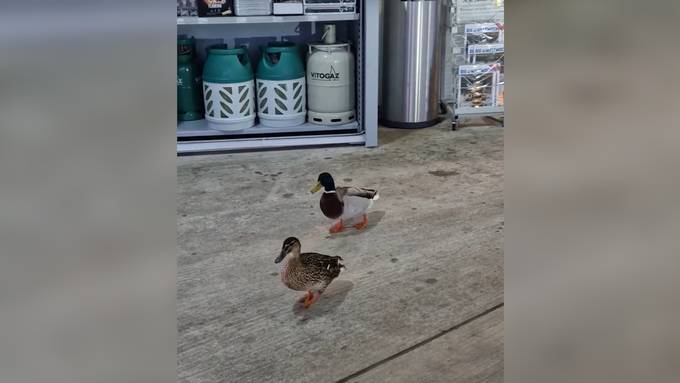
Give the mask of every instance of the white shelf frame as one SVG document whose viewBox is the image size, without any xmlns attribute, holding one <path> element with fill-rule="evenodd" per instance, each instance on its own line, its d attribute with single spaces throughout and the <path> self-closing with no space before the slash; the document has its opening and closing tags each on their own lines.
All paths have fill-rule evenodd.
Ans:
<svg viewBox="0 0 680 383">
<path fill-rule="evenodd" d="M 317 22 L 346 21 L 360 20 L 362 14 L 354 13 L 345 13 L 341 14 L 316 14 L 280 16 L 276 15 L 258 16 L 241 16 L 219 17 L 177 17 L 177 25 L 211 25 L 234 24 L 259 24 L 282 23 Z"/>
<path fill-rule="evenodd" d="M 471 107 L 463 107 L 455 109 L 455 114 L 459 116 L 469 116 L 473 115 L 480 116 L 487 116 L 504 115 L 504 106 L 487 106 L 485 107 L 477 107 L 479 108 Z"/>
<path fill-rule="evenodd" d="M 177 124 L 178 138 L 199 137 L 206 135 L 215 136 L 224 135 L 225 139 L 177 141 L 177 154 L 191 154 L 251 150 L 276 149 L 299 147 L 338 145 L 362 145 L 375 148 L 378 144 L 378 88 L 379 58 L 379 31 L 380 7 L 378 1 L 363 1 L 360 13 L 334 14 L 314 14 L 291 16 L 261 16 L 205 18 L 185 17 L 177 19 L 177 26 L 192 25 L 198 26 L 209 25 L 222 26 L 244 24 L 292 23 L 311 22 L 356 21 L 360 30 L 361 51 L 354 55 L 362 60 L 356 64 L 362 66 L 360 82 L 357 91 L 361 92 L 357 97 L 361 111 L 359 115 L 361 121 L 339 127 L 327 127 L 305 124 L 297 132 L 295 127 L 276 129 L 257 126 L 248 130 L 230 133 L 208 130 L 198 133 L 181 132 L 183 124 L 195 124 L 199 122 L 182 122 Z M 272 134 L 278 133 L 301 132 L 301 135 L 286 137 L 228 138 L 230 135 L 264 133 L 267 128 Z M 358 133 L 344 134 L 331 132 L 345 129 L 356 129 Z M 304 135 L 304 132 L 315 132 L 315 135 Z M 324 131 L 329 131 L 328 135 L 318 134 Z"/>
</svg>

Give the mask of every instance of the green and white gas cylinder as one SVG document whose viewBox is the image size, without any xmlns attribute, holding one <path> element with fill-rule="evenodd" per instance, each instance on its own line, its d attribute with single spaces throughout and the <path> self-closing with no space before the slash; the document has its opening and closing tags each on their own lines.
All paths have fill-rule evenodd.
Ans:
<svg viewBox="0 0 680 383">
<path fill-rule="evenodd" d="M 185 121 L 198 120 L 203 118 L 203 105 L 201 91 L 202 84 L 201 73 L 195 54 L 195 46 L 193 37 L 180 36 L 177 41 L 177 52 L 178 56 L 177 69 L 177 117 L 179 121 Z"/>
<path fill-rule="evenodd" d="M 258 108 L 258 115 L 261 125 L 272 127 L 290 127 L 304 124 L 306 117 L 306 89 L 305 72 L 299 49 L 293 42 L 273 42 L 263 49 L 262 56 L 256 73 Z"/>
<path fill-rule="evenodd" d="M 324 42 L 310 45 L 307 63 L 308 113 L 308 119 L 310 123 L 326 125 L 337 125 L 349 123 L 356 120 L 355 103 L 355 80 L 354 57 L 351 51 L 349 43 L 336 43 L 336 33 L 335 25 L 325 25 Z"/>
<path fill-rule="evenodd" d="M 210 128 L 229 131 L 246 129 L 251 127 L 255 124 L 256 108 L 254 78 L 253 71 L 247 49 L 243 47 L 228 49 L 227 44 L 216 44 L 209 49 L 203 72 L 203 89 L 206 119 Z"/>
</svg>

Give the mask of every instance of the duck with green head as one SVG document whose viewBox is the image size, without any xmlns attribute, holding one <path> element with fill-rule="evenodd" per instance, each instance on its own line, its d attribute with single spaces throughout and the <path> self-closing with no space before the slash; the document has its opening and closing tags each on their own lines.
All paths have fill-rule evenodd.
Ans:
<svg viewBox="0 0 680 383">
<path fill-rule="evenodd" d="M 279 263 L 285 259 L 287 260 L 280 272 L 282 282 L 291 289 L 299 291 L 307 291 L 307 295 L 299 300 L 305 309 L 310 307 L 315 302 L 316 302 L 327 287 L 345 268 L 342 262 L 342 258 L 338 256 L 332 256 L 316 253 L 301 253 L 301 243 L 296 237 L 289 237 L 284 242 L 281 251 L 274 262 Z"/>
<path fill-rule="evenodd" d="M 333 177 L 328 173 L 324 172 L 319 175 L 317 184 L 311 189 L 311 193 L 315 193 L 323 187 L 324 191 L 320 199 L 320 209 L 325 216 L 331 219 L 340 219 L 329 230 L 330 233 L 337 233 L 344 230 L 344 221 L 353 221 L 357 218 L 361 217 L 361 221 L 353 226 L 360 231 L 367 226 L 368 222 L 366 212 L 372 205 L 374 201 L 379 199 L 379 195 L 377 190 L 365 188 L 346 186 L 336 186 Z"/>
</svg>

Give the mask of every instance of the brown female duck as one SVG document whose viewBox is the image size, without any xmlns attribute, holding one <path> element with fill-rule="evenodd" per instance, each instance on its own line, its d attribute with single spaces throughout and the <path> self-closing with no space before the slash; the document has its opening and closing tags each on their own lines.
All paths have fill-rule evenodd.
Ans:
<svg viewBox="0 0 680 383">
<path fill-rule="evenodd" d="M 308 291 L 307 295 L 300 299 L 303 304 L 304 308 L 308 308 L 319 299 L 320 295 L 324 292 L 327 287 L 340 273 L 344 268 L 341 257 L 337 256 L 331 256 L 315 253 L 301 253 L 301 243 L 296 237 L 289 237 L 284 241 L 282 249 L 279 255 L 274 262 L 278 263 L 287 257 L 287 261 L 281 270 L 281 279 L 284 284 L 291 289 L 299 291 Z"/>
</svg>

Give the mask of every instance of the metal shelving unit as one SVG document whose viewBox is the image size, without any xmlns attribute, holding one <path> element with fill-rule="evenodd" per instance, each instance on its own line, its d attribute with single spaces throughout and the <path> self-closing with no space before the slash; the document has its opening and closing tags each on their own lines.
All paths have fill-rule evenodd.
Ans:
<svg viewBox="0 0 680 383">
<path fill-rule="evenodd" d="M 252 55 L 258 54 L 258 47 L 266 41 L 283 38 L 304 43 L 320 40 L 320 33 L 325 23 L 336 23 L 352 43 L 356 62 L 357 122 L 338 126 L 326 126 L 307 123 L 300 126 L 285 128 L 269 128 L 258 125 L 242 131 L 225 132 L 209 129 L 205 120 L 177 123 L 177 153 L 182 154 L 284 148 L 333 145 L 363 145 L 367 147 L 377 146 L 378 118 L 377 114 L 379 57 L 379 3 L 372 1 L 364 1 L 359 13 L 279 16 L 217 17 L 212 18 L 182 17 L 177 18 L 177 33 L 193 35 L 207 44 L 224 41 L 232 45 L 248 45 Z"/>
<path fill-rule="evenodd" d="M 192 17 L 179 17 L 177 20 L 177 25 L 208 25 L 231 24 L 259 24 L 282 23 L 317 22 L 325 22 L 342 21 L 359 20 L 362 14 L 348 13 L 346 14 L 324 14 L 302 15 L 280 16 L 273 15 L 265 16 L 244 16 L 222 17 L 210 17 L 206 18 Z"/>
<path fill-rule="evenodd" d="M 450 18 L 452 28 L 451 33 L 450 44 L 447 48 L 447 55 L 451 58 L 447 65 L 447 70 L 457 78 L 459 74 L 458 70 L 460 66 L 476 63 L 466 61 L 466 42 L 463 32 L 466 24 L 491 23 L 502 25 L 504 20 L 504 0 L 478 0 L 474 2 L 459 0 L 453 0 Z M 459 117 L 490 117 L 504 119 L 504 107 L 502 103 L 475 107 L 469 106 L 461 106 L 461 100 L 457 98 L 458 89 L 455 89 L 455 110 L 454 127 L 456 126 Z M 487 62 L 484 64 L 497 64 L 502 68 L 502 60 L 494 62 Z M 501 82 L 499 74 L 497 82 Z M 451 87 L 451 83 L 446 85 Z"/>
</svg>

